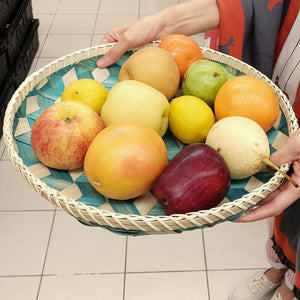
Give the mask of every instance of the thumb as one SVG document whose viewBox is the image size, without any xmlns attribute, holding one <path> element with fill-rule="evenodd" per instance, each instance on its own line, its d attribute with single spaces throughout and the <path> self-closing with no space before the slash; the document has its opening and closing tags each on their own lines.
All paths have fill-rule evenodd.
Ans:
<svg viewBox="0 0 300 300">
<path fill-rule="evenodd" d="M 275 165 L 280 166 L 285 163 L 291 162 L 296 160 L 300 158 L 300 131 L 298 130 L 292 134 L 287 140 L 285 144 L 277 151 L 273 153 L 270 157 L 270 159 Z"/>
<path fill-rule="evenodd" d="M 292 162 L 295 158 L 294 152 L 290 151 L 289 147 L 284 147 L 275 152 L 270 156 L 270 160 L 277 166 L 279 167 L 283 164 L 290 162 Z"/>
</svg>

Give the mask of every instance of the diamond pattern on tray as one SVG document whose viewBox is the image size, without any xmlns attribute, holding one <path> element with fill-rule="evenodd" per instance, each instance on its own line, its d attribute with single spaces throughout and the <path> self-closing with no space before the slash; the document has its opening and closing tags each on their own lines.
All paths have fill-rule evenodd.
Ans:
<svg viewBox="0 0 300 300">
<path fill-rule="evenodd" d="M 41 164 L 33 152 L 31 147 L 30 136 L 32 125 L 41 112 L 51 105 L 58 101 L 66 85 L 75 80 L 82 78 L 92 78 L 98 80 L 109 90 L 118 82 L 118 76 L 121 66 L 132 52 L 128 52 L 115 64 L 103 70 L 98 69 L 96 65 L 99 56 L 84 60 L 76 64 L 61 69 L 47 77 L 46 79 L 36 85 L 33 90 L 29 93 L 19 108 L 15 116 L 14 123 L 14 135 L 19 154 L 25 164 L 34 175 L 49 186 L 61 192 L 72 199 L 94 207 L 123 214 L 127 214 L 160 216 L 165 215 L 162 205 L 158 204 L 153 196 L 150 192 L 137 198 L 124 201 L 111 199 L 107 199 L 97 192 L 89 183 L 82 169 L 69 171 L 54 170 Z M 235 200 L 252 191 L 263 183 L 267 182 L 273 175 L 264 169 L 250 178 L 239 180 L 232 180 L 230 189 L 223 203 Z M 282 118 L 275 128 L 271 129 L 268 133 L 271 153 L 280 148 L 287 138 L 287 132 L 286 123 L 282 113 Z M 168 131 L 164 137 L 168 152 L 168 157 L 169 161 L 181 150 L 184 145 L 176 141 Z"/>
</svg>

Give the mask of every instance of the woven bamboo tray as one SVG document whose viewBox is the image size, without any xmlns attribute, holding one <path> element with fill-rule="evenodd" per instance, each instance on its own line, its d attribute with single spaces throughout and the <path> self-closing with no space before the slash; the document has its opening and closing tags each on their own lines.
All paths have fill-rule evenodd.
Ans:
<svg viewBox="0 0 300 300">
<path fill-rule="evenodd" d="M 84 224 L 94 226 L 99 226 L 124 235 L 134 235 L 176 233 L 215 225 L 221 222 L 235 219 L 240 215 L 253 208 L 265 197 L 282 183 L 283 178 L 280 173 L 269 173 L 265 169 L 251 177 L 241 181 L 232 181 L 230 189 L 224 201 L 218 206 L 209 210 L 166 216 L 162 206 L 158 204 L 150 192 L 133 200 L 121 201 L 110 199 L 106 200 L 90 186 L 82 170 L 76 170 L 71 172 L 54 170 L 46 167 L 39 162 L 33 153 L 30 142 L 30 133 L 33 122 L 44 109 L 59 99 L 64 88 L 69 82 L 81 78 L 93 78 L 99 81 L 110 90 L 113 85 L 117 83 L 119 71 L 122 65 L 135 49 L 129 51 L 114 65 L 104 70 L 96 68 L 96 60 L 111 49 L 114 44 L 107 44 L 81 50 L 60 58 L 54 61 L 31 75 L 23 82 L 14 94 L 7 107 L 4 121 L 3 134 L 6 147 L 12 163 L 32 188 L 50 202 L 68 213 Z M 284 94 L 266 77 L 252 67 L 230 56 L 202 47 L 204 58 L 218 62 L 225 66 L 235 75 L 247 74 L 258 78 L 270 85 L 277 95 L 281 110 L 281 118 L 275 128 L 268 132 L 271 153 L 280 148 L 290 134 L 294 132 L 298 127 L 292 108 Z M 168 149 L 169 161 L 183 146 L 176 142 L 169 133 L 164 138 Z M 145 46 L 156 46 L 160 42 L 156 41 Z M 289 166 L 286 164 L 281 167 L 283 171 L 287 171 Z"/>
</svg>

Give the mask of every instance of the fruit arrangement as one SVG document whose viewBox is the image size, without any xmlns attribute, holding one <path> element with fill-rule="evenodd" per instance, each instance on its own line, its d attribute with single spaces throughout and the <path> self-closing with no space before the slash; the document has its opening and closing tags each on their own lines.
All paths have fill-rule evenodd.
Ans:
<svg viewBox="0 0 300 300">
<path fill-rule="evenodd" d="M 279 106 L 275 91 L 262 81 L 247 75 L 235 76 L 219 63 L 203 59 L 200 48 L 190 37 L 174 35 L 163 40 L 159 47 L 145 47 L 133 53 L 122 66 L 119 73 L 119 80 L 110 90 L 93 79 L 79 79 L 66 86 L 61 96 L 61 101 L 52 105 L 39 115 L 32 127 L 31 140 L 32 149 L 40 161 L 51 168 L 65 170 L 83 168 L 86 177 L 95 190 L 107 198 L 118 200 L 129 200 L 151 191 L 157 201 L 164 206 L 166 214 L 183 214 L 194 211 L 209 209 L 219 204 L 225 197 L 232 180 L 246 178 L 258 172 L 267 164 L 270 153 L 268 139 L 266 134 L 279 117 Z M 182 150 L 172 157 L 168 152 L 164 137 L 171 134 Z M 181 51 L 190 42 L 191 51 Z"/>
</svg>

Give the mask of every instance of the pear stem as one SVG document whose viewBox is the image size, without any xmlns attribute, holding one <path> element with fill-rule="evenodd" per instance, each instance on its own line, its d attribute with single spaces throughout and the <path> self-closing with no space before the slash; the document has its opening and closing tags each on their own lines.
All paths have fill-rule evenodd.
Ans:
<svg viewBox="0 0 300 300">
<path fill-rule="evenodd" d="M 295 188 L 298 188 L 299 186 L 294 180 L 279 168 L 274 164 L 267 158 L 262 158 L 262 162 L 270 167 L 275 170 L 281 173 L 290 183 L 294 185 Z"/>
</svg>

